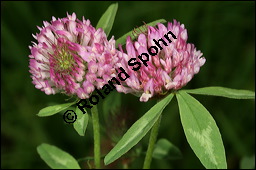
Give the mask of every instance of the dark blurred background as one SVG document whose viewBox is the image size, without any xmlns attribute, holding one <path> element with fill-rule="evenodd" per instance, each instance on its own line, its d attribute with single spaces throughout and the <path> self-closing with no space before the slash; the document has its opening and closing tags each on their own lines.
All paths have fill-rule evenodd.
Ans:
<svg viewBox="0 0 256 170">
<path fill-rule="evenodd" d="M 31 35 L 39 32 L 36 26 L 42 26 L 42 21 L 50 21 L 52 16 L 60 18 L 66 17 L 66 12 L 75 12 L 80 20 L 84 16 L 91 21 L 92 25 L 96 26 L 98 19 L 112 2 L 75 2 L 9 2 L 1 1 L 1 168 L 49 168 L 40 158 L 36 151 L 36 147 L 42 143 L 48 143 L 56 146 L 72 154 L 76 159 L 93 155 L 92 126 L 89 122 L 88 128 L 84 137 L 79 137 L 72 126 L 64 123 L 61 113 L 44 119 L 36 116 L 39 110 L 47 106 L 66 102 L 67 97 L 61 94 L 48 96 L 33 86 L 28 69 L 28 64 L 30 51 L 28 47 L 34 39 Z M 189 37 L 188 42 L 193 43 L 203 52 L 206 62 L 199 72 L 185 88 L 189 89 L 210 86 L 221 86 L 238 89 L 255 90 L 255 2 L 161 2 L 148 1 L 138 2 L 118 2 L 119 6 L 111 34 L 117 38 L 136 27 L 142 25 L 142 20 L 147 23 L 161 18 L 171 21 L 175 19 L 185 24 Z M 254 100 L 238 100 L 209 96 L 194 95 L 209 111 L 216 121 L 221 133 L 226 151 L 228 168 L 252 168 L 255 163 L 255 105 Z M 180 121 L 176 99 L 174 99 L 169 106 L 165 109 L 158 137 L 167 139 L 180 148 L 184 158 L 177 160 L 152 160 L 152 168 L 204 168 L 187 143 Z M 117 105 L 105 119 L 101 114 L 102 132 L 102 149 L 104 155 L 112 148 L 113 136 L 119 138 L 124 132 L 117 131 L 118 122 L 124 122 L 123 131 L 146 112 L 156 102 L 140 103 L 136 96 L 121 94 L 121 105 Z M 135 148 L 142 151 L 139 157 L 135 159 L 127 154 L 107 168 L 120 168 L 125 163 L 131 168 L 142 167 L 148 140 L 148 134 Z M 88 168 L 87 161 L 80 161 L 81 168 Z M 103 106 L 105 101 L 100 101 L 99 107 Z M 119 94 L 112 92 L 114 96 Z"/>
</svg>

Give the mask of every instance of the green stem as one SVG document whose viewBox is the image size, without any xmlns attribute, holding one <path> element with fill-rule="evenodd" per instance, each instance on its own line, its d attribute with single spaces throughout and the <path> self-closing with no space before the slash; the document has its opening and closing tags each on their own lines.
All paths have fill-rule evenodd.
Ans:
<svg viewBox="0 0 256 170">
<path fill-rule="evenodd" d="M 100 169 L 100 162 L 101 158 L 100 147 L 100 132 L 99 119 L 97 106 L 95 106 L 97 105 L 93 106 L 91 110 L 92 116 L 93 129 L 94 139 L 94 157 L 95 167 L 96 169 Z"/>
<path fill-rule="evenodd" d="M 161 120 L 161 114 L 158 119 L 155 123 L 151 130 L 150 136 L 149 143 L 146 155 L 144 162 L 143 169 L 150 169 L 151 159 L 152 161 L 152 156 L 154 148 L 155 143 L 157 138 L 159 128 Z"/>
</svg>

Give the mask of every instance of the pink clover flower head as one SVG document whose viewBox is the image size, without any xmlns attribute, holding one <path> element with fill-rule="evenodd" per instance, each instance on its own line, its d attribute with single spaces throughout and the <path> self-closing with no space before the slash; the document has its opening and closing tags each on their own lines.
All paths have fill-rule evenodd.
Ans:
<svg viewBox="0 0 256 170">
<path fill-rule="evenodd" d="M 111 58 L 116 58 L 115 41 L 113 38 L 109 41 L 107 40 L 107 36 L 101 28 L 96 30 L 90 23 L 90 21 L 83 18 L 82 21 L 77 19 L 75 13 L 71 15 L 67 14 L 67 17 L 59 19 L 52 17 L 52 22 L 43 22 L 44 26 L 42 28 L 38 27 L 40 33 L 32 36 L 37 40 L 37 43 L 33 42 L 33 45 L 29 47 L 31 51 L 29 65 L 32 81 L 36 88 L 46 93 L 47 95 L 59 93 L 64 93 L 68 95 L 76 95 L 82 99 L 88 98 L 95 88 L 101 88 L 111 77 L 115 76 L 115 70 L 112 68 L 115 60 Z"/>
<path fill-rule="evenodd" d="M 136 41 L 132 42 L 131 37 L 128 37 L 126 41 L 126 53 L 119 45 L 120 51 L 118 55 L 120 59 L 119 66 L 124 68 L 126 72 L 130 75 L 130 78 L 123 82 L 122 85 L 117 85 L 117 91 L 127 93 L 132 93 L 140 97 L 140 101 L 146 102 L 147 101 L 154 96 L 164 95 L 172 90 L 178 90 L 187 84 L 193 77 L 193 76 L 199 72 L 200 68 L 206 61 L 201 52 L 197 50 L 193 44 L 187 43 L 188 35 L 184 25 L 174 20 L 173 23 L 168 22 L 167 27 L 160 23 L 156 27 L 148 26 L 146 32 L 140 33 Z M 141 54 L 146 52 L 149 56 L 149 58 Z M 166 34 L 170 31 L 176 36 L 174 37 L 170 34 Z M 137 58 L 132 61 L 129 66 L 129 61 L 132 58 Z M 154 46 L 159 50 L 149 47 Z M 149 50 L 151 50 L 151 54 L 155 55 L 149 55 Z M 167 35 L 169 40 L 163 35 Z M 160 41 L 161 38 L 166 42 Z"/>
</svg>

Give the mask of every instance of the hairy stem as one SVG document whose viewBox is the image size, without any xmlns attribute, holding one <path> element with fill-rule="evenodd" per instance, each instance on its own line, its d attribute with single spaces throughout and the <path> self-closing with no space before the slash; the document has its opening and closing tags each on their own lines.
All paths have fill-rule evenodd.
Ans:
<svg viewBox="0 0 256 170">
<path fill-rule="evenodd" d="M 161 114 L 158 119 L 155 123 L 151 130 L 149 142 L 148 148 L 146 154 L 146 156 L 144 162 L 143 169 L 150 169 L 150 168 L 152 157 L 153 152 L 155 143 L 157 138 L 159 128 L 161 120 Z"/>
<path fill-rule="evenodd" d="M 95 167 L 96 169 L 100 169 L 101 152 L 100 151 L 100 132 L 99 119 L 97 106 L 95 106 L 97 105 L 93 106 L 91 110 L 92 114 L 93 131 L 94 137 L 94 155 Z"/>
</svg>

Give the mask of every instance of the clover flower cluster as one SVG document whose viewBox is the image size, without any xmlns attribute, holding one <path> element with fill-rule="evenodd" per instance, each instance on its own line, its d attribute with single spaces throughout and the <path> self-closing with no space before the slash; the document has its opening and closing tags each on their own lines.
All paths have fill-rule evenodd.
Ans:
<svg viewBox="0 0 256 170">
<path fill-rule="evenodd" d="M 117 53 L 115 47 L 115 41 L 113 36 L 108 42 L 106 35 L 102 29 L 96 29 L 91 25 L 89 20 L 84 19 L 81 21 L 77 19 L 74 13 L 73 14 L 61 19 L 57 19 L 53 17 L 51 22 L 43 22 L 44 24 L 43 28 L 38 27 L 40 33 L 32 36 L 39 42 L 37 43 L 33 42 L 33 46 L 29 47 L 31 51 L 29 66 L 33 84 L 39 89 L 47 94 L 54 94 L 58 92 L 67 94 L 68 95 L 77 95 L 80 99 L 88 98 L 95 88 L 101 88 L 111 77 L 115 76 L 115 71 L 114 66 L 117 59 Z"/>
<path fill-rule="evenodd" d="M 199 72 L 200 68 L 205 62 L 205 58 L 201 57 L 203 54 L 199 51 L 197 51 L 194 45 L 187 42 L 188 37 L 186 28 L 174 19 L 173 23 L 169 22 L 167 27 L 160 23 L 156 27 L 149 26 L 146 32 L 139 34 L 138 41 L 132 42 L 130 37 L 127 38 L 126 45 L 126 53 L 122 52 L 118 55 L 121 61 L 118 65 L 126 69 L 127 73 L 131 76 L 122 84 L 124 85 L 117 88 L 117 91 L 127 93 L 133 93 L 140 96 L 140 101 L 146 102 L 147 100 L 155 95 L 163 95 L 172 89 L 176 90 L 181 88 L 187 84 L 191 80 L 193 76 Z M 147 53 L 151 46 L 157 46 L 159 48 L 155 54 L 149 58 L 147 65 L 141 65 L 137 72 L 131 69 L 133 68 L 127 66 L 127 62 L 132 58 L 136 58 L 143 53 Z M 170 31 L 177 37 L 170 40 L 171 43 L 167 44 L 168 40 L 164 41 L 163 36 L 169 31 Z M 123 51 L 121 46 L 119 50 Z M 155 41 L 161 39 L 161 41 Z"/>
<path fill-rule="evenodd" d="M 90 21 L 83 18 L 82 20 L 77 19 L 75 13 L 71 15 L 67 14 L 67 17 L 57 19 L 53 17 L 51 22 L 43 22 L 44 27 L 38 27 L 40 33 L 32 36 L 38 41 L 32 43 L 33 45 L 29 47 L 31 51 L 29 65 L 32 81 L 36 88 L 46 93 L 47 95 L 59 93 L 63 93 L 70 96 L 76 96 L 81 99 L 89 98 L 92 93 L 95 89 L 101 89 L 112 78 L 117 76 L 118 68 L 122 67 L 130 76 L 127 80 L 116 86 L 118 92 L 131 93 L 140 96 L 140 100 L 145 102 L 154 96 L 159 95 L 163 95 L 172 89 L 176 90 L 181 88 L 187 84 L 199 71 L 201 66 L 205 63 L 205 59 L 200 51 L 197 51 L 194 45 L 186 42 L 188 38 L 187 31 L 184 26 L 175 20 L 173 23 L 169 22 L 167 27 L 160 23 L 156 27 L 148 26 L 146 32 L 140 33 L 134 42 L 128 35 L 126 42 L 126 47 L 124 51 L 120 45 L 119 50 L 115 48 L 115 40 L 113 36 L 109 41 L 106 35 L 102 28 L 96 29 L 90 23 Z M 177 38 L 172 40 L 172 42 L 168 44 L 162 41 L 158 41 L 158 51 L 156 55 L 150 57 L 147 66 L 141 65 L 140 69 L 135 71 L 127 64 L 130 59 L 134 58 L 147 51 L 150 46 L 155 45 L 155 39 L 161 39 L 170 30 Z"/>
</svg>

